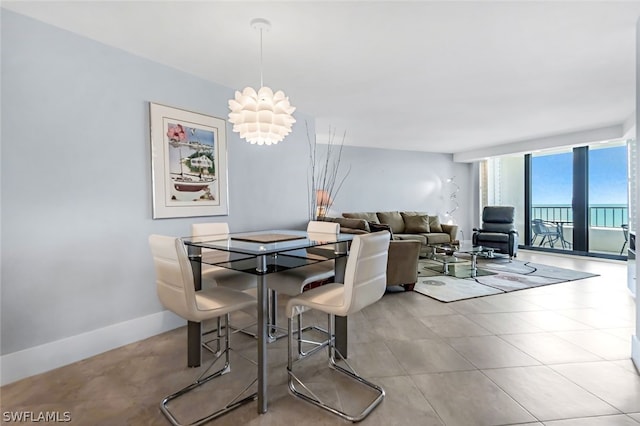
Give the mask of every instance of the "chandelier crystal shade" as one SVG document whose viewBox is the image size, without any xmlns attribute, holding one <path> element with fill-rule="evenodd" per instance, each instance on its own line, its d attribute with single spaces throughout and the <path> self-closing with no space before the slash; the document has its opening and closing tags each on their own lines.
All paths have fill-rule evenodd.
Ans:
<svg viewBox="0 0 640 426">
<path fill-rule="evenodd" d="M 247 87 L 241 92 L 235 91 L 235 99 L 230 99 L 228 103 L 230 109 L 229 120 L 233 125 L 233 131 L 238 132 L 240 136 L 252 144 L 266 145 L 276 144 L 284 139 L 291 131 L 292 126 L 296 121 L 292 115 L 296 108 L 290 105 L 288 97 L 280 90 L 274 93 L 271 88 L 264 86 L 262 75 L 262 32 L 270 28 L 270 22 L 261 18 L 257 18 L 251 21 L 251 26 L 255 29 L 260 30 L 260 78 L 261 88 L 257 91 L 251 87 Z"/>
</svg>

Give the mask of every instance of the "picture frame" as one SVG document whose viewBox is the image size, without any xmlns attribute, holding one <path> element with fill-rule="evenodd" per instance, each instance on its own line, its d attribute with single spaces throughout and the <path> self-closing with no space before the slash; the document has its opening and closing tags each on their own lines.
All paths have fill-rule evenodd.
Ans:
<svg viewBox="0 0 640 426">
<path fill-rule="evenodd" d="M 226 131 L 226 120 L 200 113 L 149 102 L 152 176 L 153 219 L 206 216 L 228 215 L 228 181 Z"/>
</svg>

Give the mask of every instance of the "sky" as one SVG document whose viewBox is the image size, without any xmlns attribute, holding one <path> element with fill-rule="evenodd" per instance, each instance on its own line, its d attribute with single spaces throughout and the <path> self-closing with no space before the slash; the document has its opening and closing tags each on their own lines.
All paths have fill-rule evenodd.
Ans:
<svg viewBox="0 0 640 426">
<path fill-rule="evenodd" d="M 627 204 L 627 149 L 625 145 L 616 147 L 589 150 L 589 205 L 601 204 L 610 205 Z M 533 157 L 532 170 L 532 204 L 539 205 L 571 204 L 572 198 L 572 152 L 566 153 Z"/>
</svg>

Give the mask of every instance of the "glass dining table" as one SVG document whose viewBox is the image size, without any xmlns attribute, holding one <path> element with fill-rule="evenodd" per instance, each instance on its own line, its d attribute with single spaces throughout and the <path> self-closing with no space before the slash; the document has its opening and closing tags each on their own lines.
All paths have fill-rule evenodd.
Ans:
<svg viewBox="0 0 640 426">
<path fill-rule="evenodd" d="M 187 237 L 181 238 L 188 250 L 192 266 L 196 291 L 201 289 L 201 278 L 202 264 L 226 268 L 256 276 L 257 294 L 258 390 L 258 413 L 267 413 L 267 343 L 269 342 L 268 329 L 268 295 L 267 278 L 269 274 L 333 259 L 335 260 L 335 282 L 341 282 L 344 277 L 349 244 L 354 236 L 350 234 L 310 234 L 305 231 L 289 230 L 269 230 L 210 236 Z M 188 367 L 198 367 L 201 362 L 201 346 L 202 332 L 200 323 L 188 322 Z M 347 317 L 337 317 L 335 322 L 336 346 L 343 356 L 347 357 Z M 333 250 L 316 250 L 324 246 Z"/>
</svg>

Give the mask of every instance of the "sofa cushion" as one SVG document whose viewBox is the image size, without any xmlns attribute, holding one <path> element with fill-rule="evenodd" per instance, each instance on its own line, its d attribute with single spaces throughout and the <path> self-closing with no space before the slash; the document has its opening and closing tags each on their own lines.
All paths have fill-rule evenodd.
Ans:
<svg viewBox="0 0 640 426">
<path fill-rule="evenodd" d="M 422 234 L 426 237 L 427 241 L 427 244 L 437 244 L 450 243 L 451 241 L 450 235 L 445 233 L 431 233 L 427 234 Z"/>
<path fill-rule="evenodd" d="M 383 224 L 371 222 L 369 222 L 368 225 L 371 232 L 388 231 L 391 235 L 391 239 L 395 238 L 394 237 L 394 234 L 391 228 L 388 224 Z"/>
<path fill-rule="evenodd" d="M 429 220 L 430 232 L 435 233 L 440 233 L 444 232 L 441 226 L 440 221 L 438 216 L 429 216 Z"/>
<path fill-rule="evenodd" d="M 425 215 L 408 215 L 403 212 L 401 215 L 404 221 L 405 227 L 404 233 L 410 234 L 413 233 L 430 233 L 429 216 Z"/>
<path fill-rule="evenodd" d="M 375 212 L 358 212 L 356 213 L 344 213 L 341 215 L 345 218 L 363 219 L 368 222 L 380 223 Z"/>
<path fill-rule="evenodd" d="M 391 212 L 377 212 L 377 218 L 380 223 L 388 224 L 394 233 L 403 233 L 405 226 L 404 221 L 399 211 L 393 211 Z"/>
<path fill-rule="evenodd" d="M 403 240 L 418 241 L 423 245 L 427 244 L 427 239 L 425 235 L 411 234 L 395 234 L 393 239 L 399 240 Z"/>
</svg>

